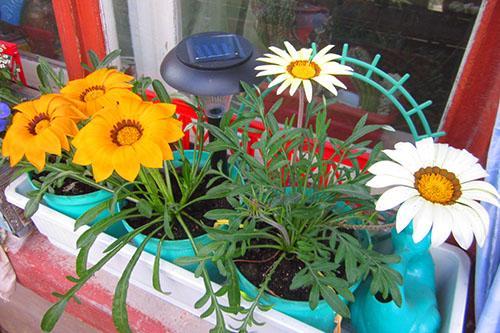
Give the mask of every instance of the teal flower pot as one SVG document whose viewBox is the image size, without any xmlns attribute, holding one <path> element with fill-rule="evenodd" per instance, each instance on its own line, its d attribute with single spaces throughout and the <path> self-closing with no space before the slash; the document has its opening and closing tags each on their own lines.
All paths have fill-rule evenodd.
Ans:
<svg viewBox="0 0 500 333">
<path fill-rule="evenodd" d="M 331 333 L 335 327 L 334 319 L 336 314 L 330 307 L 325 300 L 320 300 L 318 305 L 313 311 L 310 307 L 308 301 L 298 301 L 288 300 L 267 294 L 261 303 L 267 306 L 272 306 L 273 309 L 276 310 L 325 332 Z M 258 288 L 251 283 L 238 269 L 237 271 L 240 287 L 240 291 L 251 298 L 255 298 L 258 293 Z M 355 291 L 359 284 L 359 282 L 348 288 L 351 292 Z M 347 303 L 341 296 L 340 298 L 346 303 Z"/>
<path fill-rule="evenodd" d="M 180 240 L 164 240 L 162 244 L 160 255 L 161 258 L 175 264 L 175 260 L 182 257 L 194 257 L 195 253 L 189 239 L 184 239 Z M 145 251 L 156 256 L 158 247 L 160 244 L 160 238 L 151 238 L 146 245 Z M 212 241 L 207 234 L 205 234 L 194 238 L 196 244 L 203 245 L 207 244 Z M 140 234 L 133 238 L 133 242 L 135 246 L 139 247 L 146 238 L 148 236 Z M 218 269 L 211 263 L 207 264 L 207 268 L 211 277 L 218 275 Z M 192 264 L 180 266 L 192 272 L 197 268 L 197 264 Z M 134 229 L 125 221 L 122 222 L 127 232 L 132 232 Z"/>
<path fill-rule="evenodd" d="M 104 190 L 95 190 L 97 191 L 81 195 L 59 195 L 51 193 L 45 193 L 42 201 L 49 207 L 61 213 L 74 219 L 78 218 L 90 209 L 111 198 L 113 195 L 112 193 Z M 125 230 L 120 223 L 116 223 L 105 231 L 105 232 L 115 237 L 119 237 L 125 233 Z M 99 215 L 90 225 L 94 224 L 101 219 L 109 216 L 109 211 L 106 210 Z M 38 190 L 38 187 L 33 183 L 29 174 L 28 175 L 28 181 L 33 190 Z"/>
<path fill-rule="evenodd" d="M 180 240 L 164 240 L 161 247 L 160 253 L 160 257 L 165 260 L 176 264 L 176 259 L 183 257 L 194 257 L 195 253 L 189 239 L 184 239 Z M 224 280 L 216 267 L 213 263 L 209 262 L 205 264 L 212 281 L 220 283 Z M 145 251 L 153 255 L 157 255 L 157 250 L 160 243 L 160 238 L 151 238 L 146 245 Z M 211 242 L 211 240 L 207 234 L 205 234 L 194 238 L 196 244 L 205 245 Z M 198 152 L 193 150 L 184 150 L 184 155 L 188 161 L 192 164 L 197 155 Z M 146 238 L 148 236 L 141 234 L 134 237 L 133 242 L 135 246 L 139 247 Z M 173 164 L 176 168 L 182 165 L 181 156 L 178 151 L 174 151 L 174 157 Z M 200 167 L 203 167 L 209 160 L 210 153 L 202 152 L 200 163 Z M 188 265 L 178 265 L 192 272 L 196 270 L 198 264 L 192 264 Z M 126 221 L 122 221 L 125 229 L 129 232 L 134 230 Z M 235 175 L 238 171 L 233 169 L 232 174 Z"/>
</svg>

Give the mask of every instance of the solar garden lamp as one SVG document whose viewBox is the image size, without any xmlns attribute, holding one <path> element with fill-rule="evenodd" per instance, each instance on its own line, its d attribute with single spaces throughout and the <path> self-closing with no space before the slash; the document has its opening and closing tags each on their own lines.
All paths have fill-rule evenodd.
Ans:
<svg viewBox="0 0 500 333">
<path fill-rule="evenodd" d="M 204 110 L 208 123 L 219 127 L 221 119 L 229 109 L 233 95 L 243 92 L 240 82 L 244 81 L 250 84 L 258 84 L 262 79 L 255 76 L 256 59 L 259 55 L 247 39 L 239 35 L 220 32 L 207 32 L 190 36 L 184 39 L 173 49 L 167 54 L 160 67 L 161 74 L 166 83 L 176 89 L 199 97 L 204 105 Z M 212 158 L 212 166 L 216 167 L 219 161 L 226 163 L 227 153 L 223 151 L 214 154 Z M 210 135 L 208 140 L 212 141 L 214 137 Z"/>
</svg>

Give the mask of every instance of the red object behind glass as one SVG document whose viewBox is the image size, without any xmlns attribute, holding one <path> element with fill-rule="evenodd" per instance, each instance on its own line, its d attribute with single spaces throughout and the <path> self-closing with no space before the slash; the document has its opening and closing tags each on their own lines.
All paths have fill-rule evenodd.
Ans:
<svg viewBox="0 0 500 333">
<path fill-rule="evenodd" d="M 18 49 L 16 44 L 0 40 L 0 45 L 5 49 L 2 53 L 7 55 L 11 57 L 11 61 L 10 68 L 11 77 L 18 79 L 22 84 L 26 86 L 27 84 L 22 65 L 21 60 Z M 18 69 L 16 72 L 16 68 Z"/>
</svg>

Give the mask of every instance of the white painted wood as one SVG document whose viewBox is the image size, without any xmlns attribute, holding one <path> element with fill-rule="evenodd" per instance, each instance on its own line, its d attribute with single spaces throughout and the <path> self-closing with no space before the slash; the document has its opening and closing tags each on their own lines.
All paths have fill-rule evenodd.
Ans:
<svg viewBox="0 0 500 333">
<path fill-rule="evenodd" d="M 115 15 L 113 7 L 113 0 L 100 0 L 100 5 L 101 21 L 102 23 L 106 49 L 107 53 L 120 48 L 119 45 Z M 116 68 L 121 68 L 121 61 L 119 57 L 112 62 L 112 65 L 118 67 Z"/>
<path fill-rule="evenodd" d="M 160 65 L 167 52 L 173 48 L 177 44 L 180 39 L 180 16 L 178 10 L 178 5 L 176 0 L 128 0 L 129 17 L 134 54 L 136 66 L 137 76 L 149 76 L 153 78 L 161 80 L 161 76 L 159 71 Z"/>
</svg>

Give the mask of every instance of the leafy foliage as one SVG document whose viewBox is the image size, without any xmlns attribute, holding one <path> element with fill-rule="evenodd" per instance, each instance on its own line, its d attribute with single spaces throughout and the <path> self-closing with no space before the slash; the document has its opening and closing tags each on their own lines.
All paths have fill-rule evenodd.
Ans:
<svg viewBox="0 0 500 333">
<path fill-rule="evenodd" d="M 222 121 L 221 128 L 205 124 L 217 140 L 207 145 L 207 150 L 216 151 L 228 149 L 233 153 L 229 159 L 230 164 L 238 167 L 242 178 L 232 179 L 232 185 L 225 187 L 226 195 L 232 199 L 233 210 L 215 210 L 207 213 L 206 217 L 214 219 L 230 219 L 226 229 L 208 229 L 209 234 L 214 242 L 200 249 L 200 260 L 209 258 L 217 263 L 220 270 L 226 272 L 230 281 L 233 273 L 230 267 L 232 260 L 241 257 L 250 249 L 258 247 L 274 249 L 283 254 L 294 256 L 304 264 L 304 269 L 297 273 L 291 285 L 291 289 L 310 288 L 309 301 L 311 308 L 315 308 L 322 299 L 328 303 L 332 309 L 344 317 L 349 317 L 349 311 L 344 301 L 354 301 L 350 288 L 364 279 L 372 278 L 371 293 L 381 292 L 384 296 L 391 295 L 397 304 L 401 304 L 401 296 L 397 285 L 402 283 L 400 274 L 388 266 L 400 259 L 396 256 L 382 255 L 372 250 L 369 244 L 360 240 L 367 237 L 365 231 L 352 231 L 376 223 L 378 216 L 374 209 L 374 200 L 364 184 L 370 179 L 365 170 L 375 161 L 380 150 L 380 144 L 375 146 L 366 165 L 360 167 L 357 158 L 366 151 L 370 141 L 363 140 L 364 136 L 381 128 L 377 125 L 366 125 L 366 117 L 362 118 L 354 129 L 352 135 L 344 141 L 328 137 L 327 132 L 330 122 L 326 116 L 326 99 L 321 103 L 307 105 L 307 128 L 293 128 L 294 119 L 289 119 L 282 125 L 278 123 L 274 114 L 280 108 L 281 100 L 266 111 L 259 89 L 243 84 L 246 95 L 240 99 L 241 107 L 236 120 L 232 120 L 236 111 L 229 112 Z M 255 321 L 253 314 L 263 294 L 269 291 L 267 285 L 273 273 L 269 271 L 266 280 L 259 286 L 259 296 L 253 300 L 250 309 L 244 310 L 245 317 L 239 330 L 244 331 Z M 252 144 L 244 140 L 251 136 L 250 122 L 259 119 L 263 126 L 260 139 Z M 255 158 L 247 153 L 248 148 L 255 150 Z"/>
</svg>

